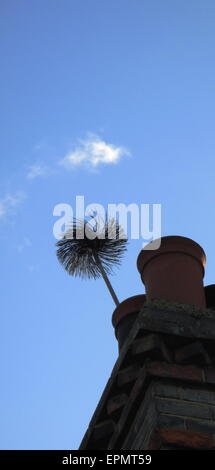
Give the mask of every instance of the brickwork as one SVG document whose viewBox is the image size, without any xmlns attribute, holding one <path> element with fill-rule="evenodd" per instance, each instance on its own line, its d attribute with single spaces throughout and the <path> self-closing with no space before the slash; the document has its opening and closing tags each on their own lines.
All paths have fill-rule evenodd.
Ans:
<svg viewBox="0 0 215 470">
<path fill-rule="evenodd" d="M 142 310 L 137 318 L 129 335 L 122 348 L 109 380 L 79 449 L 116 449 L 137 450 L 152 449 L 163 450 L 171 448 L 215 449 L 214 439 L 215 431 L 215 353 L 214 349 L 215 331 L 215 312 L 202 309 L 193 309 L 189 306 L 177 307 L 169 302 L 168 307 L 164 309 L 162 304 L 150 302 Z"/>
</svg>

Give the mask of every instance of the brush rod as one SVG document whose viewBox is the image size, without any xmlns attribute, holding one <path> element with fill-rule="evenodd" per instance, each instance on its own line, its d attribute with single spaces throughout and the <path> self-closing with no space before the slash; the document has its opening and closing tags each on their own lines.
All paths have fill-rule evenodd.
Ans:
<svg viewBox="0 0 215 470">
<path fill-rule="evenodd" d="M 95 260 L 99 268 L 101 274 L 111 295 L 116 306 L 118 306 L 120 302 L 119 301 L 111 284 L 107 276 L 100 260 L 98 256 L 95 256 Z"/>
</svg>

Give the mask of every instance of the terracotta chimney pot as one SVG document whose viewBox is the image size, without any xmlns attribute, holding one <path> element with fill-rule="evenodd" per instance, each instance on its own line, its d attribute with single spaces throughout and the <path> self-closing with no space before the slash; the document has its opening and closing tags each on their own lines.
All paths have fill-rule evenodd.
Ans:
<svg viewBox="0 0 215 470">
<path fill-rule="evenodd" d="M 141 278 L 145 286 L 147 299 L 164 299 L 181 303 L 189 304 L 193 304 L 201 308 L 206 308 L 206 303 L 204 289 L 203 285 L 204 269 L 206 262 L 206 257 L 202 248 L 195 242 L 191 239 L 179 236 L 167 236 L 161 238 L 161 244 L 159 248 L 154 250 L 149 248 L 154 242 L 147 245 L 140 253 L 137 260 L 137 264 L 138 270 L 141 274 Z"/>
<path fill-rule="evenodd" d="M 210 284 L 212 285 L 205 286 L 205 290 L 206 304 L 207 308 L 214 309 L 215 309 L 215 284 Z"/>
<path fill-rule="evenodd" d="M 115 330 L 115 334 L 119 344 L 119 348 L 120 350 L 129 333 L 140 311 L 141 310 L 146 299 L 146 296 L 142 294 L 143 295 L 137 295 L 126 299 L 117 306 L 113 313 L 112 318 L 112 323 Z"/>
</svg>

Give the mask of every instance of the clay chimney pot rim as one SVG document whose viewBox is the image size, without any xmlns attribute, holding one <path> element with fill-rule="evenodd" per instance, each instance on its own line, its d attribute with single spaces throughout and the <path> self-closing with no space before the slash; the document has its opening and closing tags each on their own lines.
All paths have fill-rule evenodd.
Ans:
<svg viewBox="0 0 215 470">
<path fill-rule="evenodd" d="M 174 235 L 172 236 L 166 236 L 161 238 L 161 244 L 159 248 L 154 250 L 146 249 L 146 247 L 141 250 L 137 259 L 137 265 L 138 271 L 142 274 L 144 269 L 146 265 L 150 261 L 155 257 L 169 253 L 183 253 L 187 255 L 191 256 L 197 260 L 200 264 L 203 270 L 204 275 L 204 268 L 206 264 L 206 256 L 204 251 L 200 245 L 191 239 L 186 237 L 178 236 Z M 146 246 L 150 247 L 150 243 Z"/>
<path fill-rule="evenodd" d="M 143 305 L 146 300 L 146 295 L 144 294 L 140 294 L 142 295 L 136 295 L 128 298 L 121 302 L 116 308 L 113 313 L 112 318 L 112 322 L 114 329 L 118 325 L 123 318 L 130 314 L 139 312 L 143 306 Z"/>
</svg>

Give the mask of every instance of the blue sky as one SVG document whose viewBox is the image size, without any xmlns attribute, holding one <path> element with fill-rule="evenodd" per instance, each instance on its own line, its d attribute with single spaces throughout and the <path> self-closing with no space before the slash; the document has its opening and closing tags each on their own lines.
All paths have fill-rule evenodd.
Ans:
<svg viewBox="0 0 215 470">
<path fill-rule="evenodd" d="M 0 196 L 1 286 L 1 339 L 0 343 L 1 383 L 0 412 L 1 416 L 0 445 L 1 449 L 74 449 L 78 447 L 117 357 L 117 346 L 111 322 L 114 305 L 102 281 L 83 281 L 68 276 L 58 263 L 55 254 L 55 241 L 52 231 L 54 222 L 53 207 L 59 203 L 75 204 L 75 195 L 84 195 L 86 204 L 97 202 L 105 206 L 109 203 L 162 203 L 162 235 L 181 235 L 193 238 L 205 249 L 207 256 L 205 284 L 215 283 L 214 240 L 215 104 L 215 4 L 213 0 L 132 0 L 62 0 L 30 1 L 2 0 L 0 8 L 0 53 L 1 57 L 0 100 L 1 163 Z M 136 259 L 141 247 L 141 240 L 131 240 L 123 263 L 112 281 L 120 300 L 145 291 L 136 268 Z M 102 142 L 103 152 L 100 161 L 94 167 L 89 152 L 84 160 L 74 162 L 74 157 L 89 142 Z"/>
</svg>

